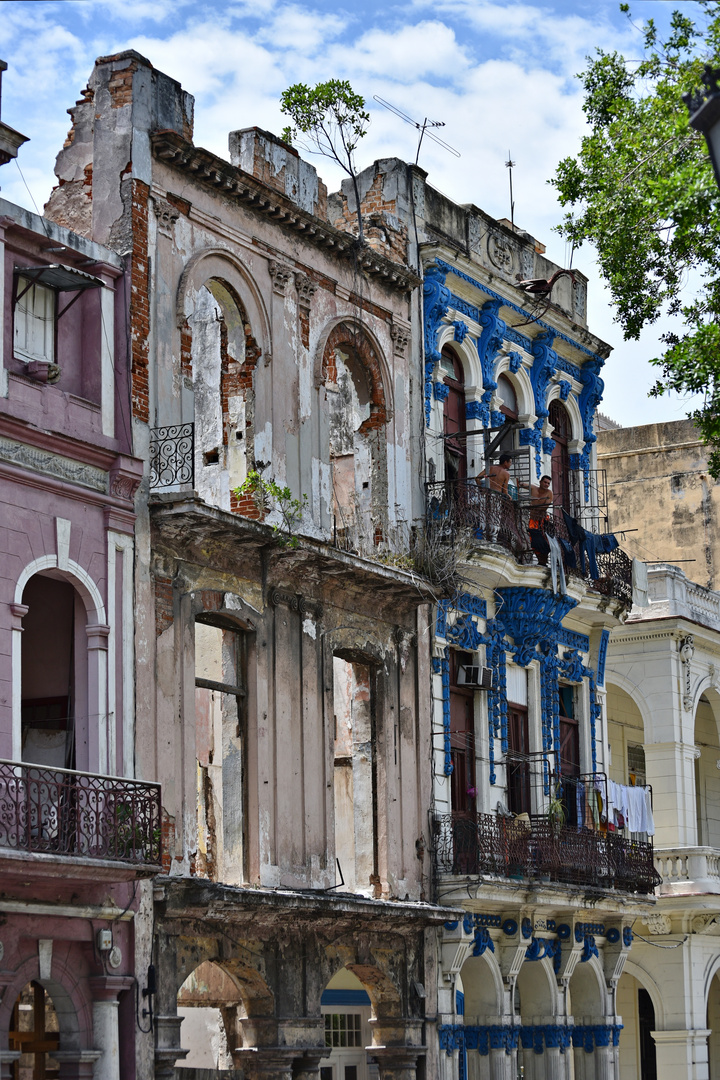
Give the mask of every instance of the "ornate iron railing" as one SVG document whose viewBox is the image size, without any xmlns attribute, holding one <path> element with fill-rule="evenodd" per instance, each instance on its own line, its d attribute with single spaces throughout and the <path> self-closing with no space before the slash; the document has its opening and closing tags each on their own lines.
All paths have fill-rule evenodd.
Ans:
<svg viewBox="0 0 720 1080">
<path fill-rule="evenodd" d="M 453 813 L 436 816 L 434 820 L 434 855 L 436 872 L 441 875 L 491 875 L 518 880 L 529 879 L 550 881 L 646 894 L 652 893 L 661 880 L 654 867 L 652 842 L 632 841 L 616 834 L 558 824 L 545 817 L 516 818 L 490 814 Z"/>
<path fill-rule="evenodd" d="M 0 849 L 117 861 L 156 867 L 161 861 L 161 809 L 159 785 L 131 780 L 2 760 L 0 764 Z"/>
<path fill-rule="evenodd" d="M 152 430 L 150 436 L 150 489 L 155 490 L 183 485 L 192 487 L 194 480 L 194 423 L 159 427 Z"/>
<path fill-rule="evenodd" d="M 533 552 L 530 526 L 539 515 L 527 495 L 516 502 L 502 493 L 479 487 L 474 479 L 427 484 L 427 529 L 451 544 L 461 536 L 479 543 L 497 544 L 509 552 L 521 563 L 533 563 Z M 588 587 L 621 600 L 629 606 L 632 601 L 632 562 L 620 547 L 611 552 L 595 552 L 599 577 L 590 577 L 587 557 L 578 543 L 571 543 L 560 507 L 550 507 L 542 531 L 563 541 L 570 559 L 566 559 L 566 573 L 582 577 Z"/>
</svg>

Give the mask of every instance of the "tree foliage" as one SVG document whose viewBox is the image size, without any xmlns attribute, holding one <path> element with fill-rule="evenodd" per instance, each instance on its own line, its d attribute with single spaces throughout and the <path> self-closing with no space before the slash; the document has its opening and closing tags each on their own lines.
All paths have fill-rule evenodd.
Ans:
<svg viewBox="0 0 720 1080">
<path fill-rule="evenodd" d="M 348 81 L 331 79 L 312 88 L 300 83 L 292 85 L 281 95 L 281 111 L 291 119 L 291 124 L 282 131 L 282 139 L 292 144 L 302 134 L 310 144 L 305 148 L 334 160 L 352 180 L 356 199 L 359 242 L 364 240 L 354 156 L 358 143 L 365 136 L 370 119 L 363 97 L 355 93 Z"/>
<path fill-rule="evenodd" d="M 553 183 L 564 206 L 571 207 L 559 231 L 577 246 L 588 240 L 596 246 L 600 270 L 609 286 L 626 340 L 635 339 L 664 312 L 673 317 L 673 329 L 661 338 L 666 351 L 652 361 L 660 368 L 660 377 L 650 393 L 655 397 L 669 390 L 703 395 L 703 405 L 692 414 L 704 440 L 711 446 L 710 471 L 720 477 L 720 199 L 704 137 L 689 126 L 689 113 L 682 96 L 699 88 L 705 64 L 720 65 L 720 0 L 702 0 L 702 24 L 675 10 L 665 41 L 651 19 L 645 25 L 643 59 L 629 62 L 621 54 L 598 51 L 581 77 L 585 92 L 584 109 L 590 129 L 577 156 L 561 161 Z"/>
</svg>

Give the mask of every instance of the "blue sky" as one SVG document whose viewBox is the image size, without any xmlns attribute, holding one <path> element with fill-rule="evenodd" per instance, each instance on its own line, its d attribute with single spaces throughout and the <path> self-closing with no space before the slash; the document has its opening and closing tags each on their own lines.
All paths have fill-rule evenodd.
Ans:
<svg viewBox="0 0 720 1080">
<path fill-rule="evenodd" d="M 195 95 L 195 142 L 227 157 L 227 131 L 255 124 L 277 132 L 286 124 L 277 105 L 282 90 L 296 81 L 312 83 L 331 77 L 347 78 L 369 104 L 373 123 L 357 154 L 360 167 L 381 156 L 415 157 L 416 132 L 372 100 L 377 94 L 413 117 L 444 121 L 440 135 L 462 154 L 457 159 L 430 142 L 424 143 L 419 164 L 429 172 L 429 182 L 459 202 L 471 202 L 495 216 L 509 216 L 507 153 L 514 159 L 515 222 L 548 245 L 548 256 L 567 266 L 566 245 L 551 231 L 563 215 L 548 182 L 561 158 L 576 151 L 583 131 L 582 94 L 576 75 L 595 48 L 619 49 L 629 58 L 640 58 L 642 37 L 638 27 L 648 16 L 665 26 L 674 5 L 664 0 L 634 0 L 631 23 L 614 0 L 504 0 L 416 0 L 339 5 L 328 0 L 228 0 L 224 3 L 171 0 L 4 0 L 0 9 L 0 56 L 10 64 L 2 86 L 2 119 L 32 138 L 20 151 L 19 165 L 6 165 L 0 174 L 3 196 L 24 206 L 43 205 L 54 182 L 52 165 L 70 124 L 66 112 L 84 88 L 95 58 L 132 46 Z M 647 361 L 657 351 L 657 330 L 648 332 L 640 343 L 624 343 L 595 270 L 593 250 L 584 249 L 574 255 L 574 264 L 590 276 L 589 314 L 591 329 L 615 347 L 604 373 L 606 389 L 603 411 L 625 425 L 681 418 L 688 405 L 674 397 L 650 402 L 645 395 L 655 376 Z M 331 191 L 340 180 L 324 160 L 318 166 Z M 682 9 L 702 17 L 699 4 L 685 0 Z"/>
</svg>

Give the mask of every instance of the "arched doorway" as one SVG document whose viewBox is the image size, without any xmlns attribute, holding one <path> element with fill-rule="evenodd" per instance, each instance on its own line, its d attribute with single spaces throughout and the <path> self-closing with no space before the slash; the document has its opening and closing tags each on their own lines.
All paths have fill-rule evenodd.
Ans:
<svg viewBox="0 0 720 1080">
<path fill-rule="evenodd" d="M 21 1057 L 11 1065 L 13 1080 L 52 1080 L 59 1076 L 59 1065 L 53 1057 L 53 1051 L 59 1050 L 60 1034 L 58 1018 L 51 996 L 39 981 L 32 981 L 27 983 L 15 1001 L 8 1038 L 9 1050 L 20 1051 Z"/>
<path fill-rule="evenodd" d="M 176 1067 L 188 1069 L 228 1070 L 233 1068 L 232 1052 L 240 1044 L 237 1029 L 237 1009 L 241 1002 L 241 995 L 235 982 L 221 966 L 211 961 L 205 961 L 192 971 L 180 987 L 177 997 L 177 1014 L 183 1018 L 181 1039 L 183 1047 L 189 1049 L 188 1056 Z"/>
<path fill-rule="evenodd" d="M 442 348 L 440 367 L 448 392 L 443 407 L 444 429 L 444 448 L 445 478 L 447 482 L 461 481 L 467 479 L 467 463 L 465 393 L 465 381 L 462 363 L 449 345 Z"/>
<path fill-rule="evenodd" d="M 550 960 L 526 961 L 521 966 L 515 986 L 514 999 L 515 1022 L 520 1024 L 526 1030 L 557 1023 L 558 1001 L 557 984 Z M 521 1039 L 518 1054 L 518 1065 L 521 1075 L 535 1076 L 536 1049 L 532 1039 Z M 547 1053 L 547 1048 L 543 1048 L 543 1054 Z M 544 1069 L 539 1075 L 545 1075 Z"/>
<path fill-rule="evenodd" d="M 509 377 L 504 374 L 499 374 L 497 381 L 497 394 L 501 402 L 500 409 L 506 422 L 514 423 L 518 421 L 519 408 L 515 389 Z M 503 436 L 498 451 L 511 453 L 515 448 L 515 432 L 511 429 Z"/>
<path fill-rule="evenodd" d="M 473 664 L 473 655 L 450 648 L 449 656 L 450 738 L 452 769 L 451 778 L 451 805 L 454 813 L 475 814 L 477 796 L 475 772 L 475 723 L 474 712 L 475 690 L 460 682 L 461 672 L 464 666 Z"/>
<path fill-rule="evenodd" d="M 370 1021 L 372 1017 L 371 1001 L 366 989 L 356 975 L 346 968 L 342 968 L 329 981 L 321 997 L 321 1010 L 324 1020 L 324 1035 L 328 1056 L 320 1061 L 320 1080 L 370 1080 L 377 1075 L 377 1069 L 369 1067 L 367 1050 L 372 1040 Z"/>
<path fill-rule="evenodd" d="M 616 1011 L 622 1018 L 623 1027 L 620 1033 L 619 1046 L 619 1063 L 621 1080 L 657 1080 L 656 1046 L 651 1033 L 656 1030 L 656 1018 L 652 998 L 646 987 L 630 973 L 625 970 L 618 983 L 616 1002 Z"/>
<path fill-rule="evenodd" d="M 46 767 L 89 769 L 88 729 L 86 609 L 81 597 L 72 584 L 57 571 L 47 571 L 31 576 L 23 590 L 22 603 L 29 608 L 23 620 L 21 682 L 22 760 Z"/>
<path fill-rule="evenodd" d="M 715 848 L 720 847 L 720 773 L 716 765 L 720 757 L 720 741 L 716 716 L 708 696 L 704 694 L 700 698 L 696 707 L 694 741 L 699 754 L 695 761 L 697 824 L 697 844 Z"/>
<path fill-rule="evenodd" d="M 711 981 L 708 994 L 707 1013 L 707 1021 L 706 1026 L 710 1033 L 708 1040 L 709 1080 L 720 1080 L 720 973 L 716 973 Z"/>
<path fill-rule="evenodd" d="M 569 443 L 572 437 L 572 428 L 569 414 L 560 400 L 555 399 L 550 403 L 548 416 L 551 427 L 551 436 L 554 442 L 551 459 L 551 471 L 553 498 L 553 506 L 571 513 L 569 455 Z"/>
</svg>

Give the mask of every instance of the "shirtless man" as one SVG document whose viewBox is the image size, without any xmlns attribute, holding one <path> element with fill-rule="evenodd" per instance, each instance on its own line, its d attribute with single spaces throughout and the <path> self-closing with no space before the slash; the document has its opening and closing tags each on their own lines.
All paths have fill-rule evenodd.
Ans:
<svg viewBox="0 0 720 1080">
<path fill-rule="evenodd" d="M 552 503 L 553 499 L 551 488 L 551 477 L 548 475 L 543 475 L 540 480 L 539 485 L 530 485 L 531 500 L 530 505 L 531 509 L 529 527 L 543 528 L 547 514 L 547 510 Z"/>
<path fill-rule="evenodd" d="M 476 481 L 482 488 L 481 480 L 487 476 L 490 490 L 502 493 L 508 495 L 508 485 L 511 475 L 509 470 L 511 462 L 511 456 L 507 454 L 501 454 L 498 465 L 492 465 L 476 477 Z"/>
</svg>

